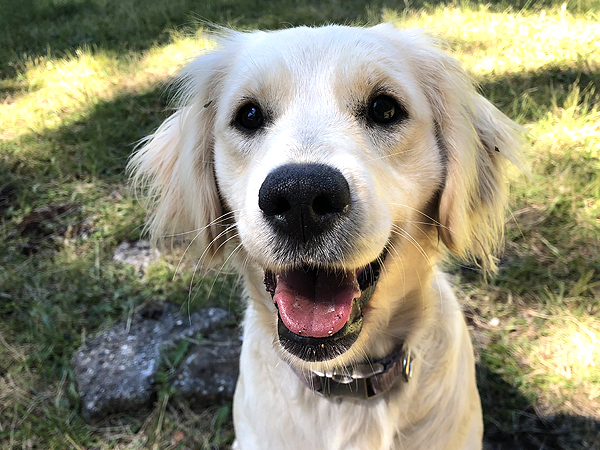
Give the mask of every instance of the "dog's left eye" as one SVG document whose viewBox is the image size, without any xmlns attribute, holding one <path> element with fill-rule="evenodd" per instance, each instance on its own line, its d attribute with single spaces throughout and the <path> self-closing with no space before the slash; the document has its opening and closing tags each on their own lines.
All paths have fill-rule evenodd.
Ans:
<svg viewBox="0 0 600 450">
<path fill-rule="evenodd" d="M 262 111 L 259 106 L 253 103 L 247 103 L 240 108 L 237 114 L 235 119 L 235 123 L 242 128 L 251 131 L 259 129 L 264 123 L 264 116 Z"/>
<path fill-rule="evenodd" d="M 408 115 L 408 113 L 404 107 L 399 104 L 395 99 L 386 95 L 379 95 L 371 100 L 367 113 L 369 118 L 374 122 L 380 124 L 387 124 L 405 119 Z"/>
</svg>

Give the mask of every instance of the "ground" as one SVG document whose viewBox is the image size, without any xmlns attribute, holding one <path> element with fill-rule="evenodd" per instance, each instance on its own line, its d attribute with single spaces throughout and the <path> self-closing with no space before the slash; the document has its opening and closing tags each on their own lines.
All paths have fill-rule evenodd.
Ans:
<svg viewBox="0 0 600 450">
<path fill-rule="evenodd" d="M 208 2 L 185 0 L 0 0 L 0 293 L 0 448 L 112 449 L 147 448 L 227 448 L 232 438 L 230 404 L 198 412 L 170 398 L 168 370 L 160 379 L 157 404 L 150 416 L 118 416 L 99 424 L 84 424 L 78 413 L 78 398 L 70 363 L 73 352 L 87 340 L 144 307 L 170 300 L 190 309 L 221 304 L 239 316 L 242 308 L 234 276 L 225 272 L 203 276 L 194 267 L 178 269 L 177 260 L 153 263 L 145 274 L 111 260 L 117 244 L 141 237 L 144 212 L 126 188 L 125 165 L 137 141 L 154 130 L 169 113 L 169 90 L 164 83 L 190 58 L 211 48 L 210 24 L 242 28 L 279 28 L 303 24 L 344 23 L 364 25 L 391 21 L 402 27 L 423 27 L 448 41 L 448 49 L 464 64 L 484 95 L 529 132 L 524 157 L 530 176 L 516 170 L 512 173 L 511 212 L 507 222 L 506 244 L 497 276 L 485 281 L 477 269 L 452 260 L 446 264 L 462 298 L 478 356 L 478 373 L 489 449 L 600 449 L 600 5 L 599 0 L 494 2 L 485 5 L 462 1 L 434 4 L 413 1 L 309 1 L 227 0 Z"/>
</svg>

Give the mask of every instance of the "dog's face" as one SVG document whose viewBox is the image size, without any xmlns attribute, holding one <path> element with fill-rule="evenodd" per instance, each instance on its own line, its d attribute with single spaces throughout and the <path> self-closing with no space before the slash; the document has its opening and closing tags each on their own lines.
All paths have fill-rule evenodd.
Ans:
<svg viewBox="0 0 600 450">
<path fill-rule="evenodd" d="M 367 29 L 345 27 L 301 28 L 269 33 L 236 34 L 225 40 L 222 49 L 193 63 L 186 71 L 186 104 L 156 134 L 132 161 L 140 175 L 150 175 L 158 200 L 153 224 L 156 232 L 201 230 L 195 237 L 216 256 L 233 241 L 233 252 L 244 267 L 256 267 L 264 279 L 271 331 L 291 360 L 313 362 L 326 361 L 347 362 L 373 347 L 391 321 L 402 322 L 397 332 L 408 335 L 414 322 L 422 319 L 430 305 L 422 303 L 414 292 L 428 288 L 441 243 L 458 254 L 486 258 L 497 238 L 503 204 L 502 158 L 514 147 L 509 121 L 477 94 L 455 62 L 418 33 L 381 26 Z"/>
<path fill-rule="evenodd" d="M 377 283 L 386 261 L 394 258 L 416 233 L 414 223 L 432 221 L 424 210 L 444 183 L 444 156 L 436 141 L 435 125 L 429 104 L 405 56 L 374 32 L 357 33 L 355 29 L 340 28 L 332 29 L 297 29 L 275 34 L 253 36 L 243 47 L 246 56 L 235 61 L 222 83 L 228 87 L 214 103 L 216 111 L 214 153 L 217 182 L 228 209 L 234 212 L 237 231 L 246 256 L 263 268 L 278 314 L 279 340 L 289 352 L 307 361 L 330 359 L 350 348 L 362 330 L 363 308 L 370 300 L 369 288 Z"/>
</svg>

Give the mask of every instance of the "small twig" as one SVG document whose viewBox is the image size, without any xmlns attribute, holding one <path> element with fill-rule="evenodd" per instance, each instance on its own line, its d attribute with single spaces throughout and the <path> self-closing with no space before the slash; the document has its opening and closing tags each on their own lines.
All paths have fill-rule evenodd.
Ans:
<svg viewBox="0 0 600 450">
<path fill-rule="evenodd" d="M 84 450 L 67 434 L 65 434 L 66 439 L 67 439 L 76 450 Z"/>
</svg>

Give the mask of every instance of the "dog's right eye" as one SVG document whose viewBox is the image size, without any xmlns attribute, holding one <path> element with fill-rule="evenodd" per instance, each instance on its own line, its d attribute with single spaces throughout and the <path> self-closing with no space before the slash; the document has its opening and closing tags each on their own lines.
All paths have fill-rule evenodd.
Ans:
<svg viewBox="0 0 600 450">
<path fill-rule="evenodd" d="M 399 104 L 396 100 L 389 96 L 385 95 L 379 95 L 371 100 L 367 113 L 368 117 L 375 123 L 383 125 L 388 124 L 406 119 L 408 115 L 408 113 L 404 107 Z"/>
<path fill-rule="evenodd" d="M 264 116 L 262 111 L 259 106 L 253 103 L 247 103 L 240 108 L 235 118 L 235 124 L 243 129 L 251 131 L 261 128 L 264 123 Z"/>
</svg>

